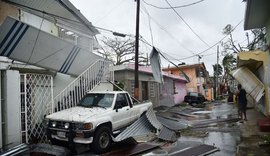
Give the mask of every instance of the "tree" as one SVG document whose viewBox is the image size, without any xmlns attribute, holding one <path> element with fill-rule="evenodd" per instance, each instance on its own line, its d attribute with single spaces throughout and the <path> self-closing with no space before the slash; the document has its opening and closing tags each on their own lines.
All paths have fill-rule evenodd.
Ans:
<svg viewBox="0 0 270 156">
<path fill-rule="evenodd" d="M 226 84 L 227 82 L 227 81 L 230 77 L 231 79 L 230 72 L 235 69 L 236 69 L 236 63 L 237 61 L 233 54 L 226 54 L 223 59 L 222 61 L 222 65 L 224 69 L 224 74 L 223 78 L 225 81 Z"/>
<path fill-rule="evenodd" d="M 223 69 L 221 65 L 220 64 L 211 65 L 213 66 L 214 73 L 214 77 L 222 75 L 223 71 Z"/>
<path fill-rule="evenodd" d="M 102 41 L 105 46 L 104 48 L 98 51 L 101 54 L 106 58 L 113 60 L 115 66 L 116 65 L 120 65 L 126 63 L 131 62 L 135 60 L 135 44 L 134 39 L 130 38 L 126 38 L 122 39 L 123 38 L 115 37 L 114 39 L 105 37 Z M 139 63 L 144 62 L 148 62 L 146 58 L 143 55 L 143 53 L 139 53 Z"/>
<path fill-rule="evenodd" d="M 231 24 L 227 24 L 229 25 L 226 25 L 222 32 L 224 35 L 228 35 L 229 37 L 227 41 L 221 43 L 222 47 L 223 46 L 225 54 L 226 53 L 238 53 L 242 51 L 249 51 L 254 50 L 260 48 L 267 43 L 266 38 L 266 29 L 264 28 L 258 29 L 254 29 L 250 31 L 251 33 L 250 35 L 248 32 L 246 33 L 247 41 L 248 42 L 247 45 L 241 45 L 241 43 L 237 43 L 237 41 L 235 41 L 233 37 L 232 32 L 234 29 L 232 25 Z M 250 40 L 250 36 L 254 37 L 252 38 L 254 39 Z"/>
</svg>

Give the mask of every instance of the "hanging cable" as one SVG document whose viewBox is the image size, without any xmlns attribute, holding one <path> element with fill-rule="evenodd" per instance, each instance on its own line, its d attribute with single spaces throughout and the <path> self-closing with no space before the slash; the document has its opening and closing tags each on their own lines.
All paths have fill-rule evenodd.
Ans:
<svg viewBox="0 0 270 156">
<path fill-rule="evenodd" d="M 148 21 L 149 29 L 151 37 L 152 47 L 153 45 L 153 35 L 151 25 L 151 18 L 149 13 L 146 8 L 142 5 L 142 7 L 147 15 L 148 17 Z"/>
<path fill-rule="evenodd" d="M 206 0 L 200 0 L 189 4 L 177 6 L 169 7 L 160 7 L 147 2 L 144 0 L 143 1 L 144 3 L 152 7 L 159 9 L 170 9 L 174 8 L 174 9 L 186 7 L 194 5 L 202 2 Z"/>
<path fill-rule="evenodd" d="M 172 9 L 176 14 L 184 23 L 193 33 L 193 34 L 197 36 L 199 40 L 200 40 L 206 45 L 209 47 L 210 47 L 208 43 L 203 40 L 193 29 L 184 19 L 172 6 L 168 1 L 169 0 L 165 0 L 166 2 Z"/>
</svg>

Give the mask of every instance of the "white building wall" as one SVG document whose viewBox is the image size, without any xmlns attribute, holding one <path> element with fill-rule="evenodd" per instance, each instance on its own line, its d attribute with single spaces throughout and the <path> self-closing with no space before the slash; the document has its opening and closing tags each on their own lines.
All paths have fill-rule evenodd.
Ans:
<svg viewBox="0 0 270 156">
<path fill-rule="evenodd" d="M 6 70 L 3 75 L 2 88 L 4 90 L 2 95 L 3 95 L 2 107 L 3 125 L 2 123 L 3 129 L 2 135 L 3 137 L 3 146 L 8 147 L 8 148 L 13 147 L 21 143 L 21 136 L 20 134 L 21 128 L 20 107 L 21 109 L 20 102 L 20 76 L 18 71 L 10 70 Z"/>
<path fill-rule="evenodd" d="M 68 75 L 60 73 L 57 73 L 53 80 L 54 85 L 53 88 L 54 89 L 53 92 L 54 93 L 53 97 L 55 97 L 57 95 L 66 87 L 73 81 L 74 81 L 76 77 L 75 77 Z"/>
<path fill-rule="evenodd" d="M 21 11 L 21 21 L 28 24 L 33 26 L 37 28 L 37 29 L 41 29 L 41 30 L 51 34 L 55 36 L 58 36 L 58 27 L 53 23 L 47 20 L 41 18 L 37 16 L 24 11 Z"/>
</svg>

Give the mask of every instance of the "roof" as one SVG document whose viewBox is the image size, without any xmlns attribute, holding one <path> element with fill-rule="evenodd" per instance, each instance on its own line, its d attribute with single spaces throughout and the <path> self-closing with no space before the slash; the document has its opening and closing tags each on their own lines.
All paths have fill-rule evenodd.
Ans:
<svg viewBox="0 0 270 156">
<path fill-rule="evenodd" d="M 245 18 L 244 29 L 246 30 L 250 29 L 261 28 L 265 27 L 270 16 L 270 1 L 268 0 L 247 0 Z"/>
<path fill-rule="evenodd" d="M 67 26 L 85 33 L 91 35 L 95 35 L 99 33 L 99 32 L 84 16 L 72 3 L 67 0 L 4 0 L 5 2 L 10 3 L 14 5 L 19 7 L 28 12 L 44 18 L 51 21 Z"/>
<path fill-rule="evenodd" d="M 134 71 L 135 69 L 135 65 L 133 64 L 124 64 L 122 65 L 114 66 L 114 71 L 122 71 L 127 70 Z M 162 75 L 167 77 L 170 78 L 177 80 L 183 81 L 187 82 L 187 80 L 183 77 L 179 75 L 178 77 L 178 75 L 174 75 L 163 71 L 162 74 Z M 152 74 L 152 71 L 151 66 L 139 66 L 139 72 L 148 74 Z"/>
</svg>

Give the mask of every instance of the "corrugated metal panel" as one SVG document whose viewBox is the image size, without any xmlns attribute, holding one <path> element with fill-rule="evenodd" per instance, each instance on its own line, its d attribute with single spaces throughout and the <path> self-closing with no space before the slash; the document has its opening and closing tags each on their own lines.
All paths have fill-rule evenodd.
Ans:
<svg viewBox="0 0 270 156">
<path fill-rule="evenodd" d="M 163 140 L 170 141 L 176 141 L 177 137 L 176 139 L 176 135 L 175 131 L 173 131 L 164 126 L 161 128 L 160 134 L 159 132 L 158 138 Z"/>
<path fill-rule="evenodd" d="M 264 85 L 249 69 L 245 67 L 241 67 L 231 72 L 232 76 L 242 85 L 242 88 L 246 90 L 247 94 L 250 94 L 256 101 L 257 102 L 261 99 L 264 94 Z"/>
<path fill-rule="evenodd" d="M 146 116 L 149 121 L 155 128 L 160 130 L 162 127 L 161 123 L 158 121 L 154 111 L 152 107 L 150 107 L 147 112 L 146 115 Z"/>
<path fill-rule="evenodd" d="M 53 20 L 57 19 L 56 22 L 59 20 L 65 21 L 71 25 L 75 24 L 79 28 L 89 32 L 89 28 L 90 29 L 93 35 L 99 33 L 86 18 L 82 15 L 78 9 L 67 0 L 63 0 L 59 1 L 55 0 L 5 0 L 8 2 L 16 5 L 29 12 L 48 19 Z"/>
<path fill-rule="evenodd" d="M 161 117 L 157 116 L 157 118 L 161 123 L 163 125 L 172 130 L 178 131 L 179 130 L 186 129 L 188 127 L 188 123 L 185 121 L 179 121 L 163 118 L 165 117 Z"/>
<path fill-rule="evenodd" d="M 145 135 L 149 134 L 150 133 L 154 130 L 155 130 L 155 126 L 154 128 L 151 123 L 148 120 L 146 116 L 147 115 L 144 115 L 136 121 L 131 125 L 128 127 L 115 138 L 112 139 L 116 142 L 118 142 L 124 140 L 130 137 Z"/>
</svg>

